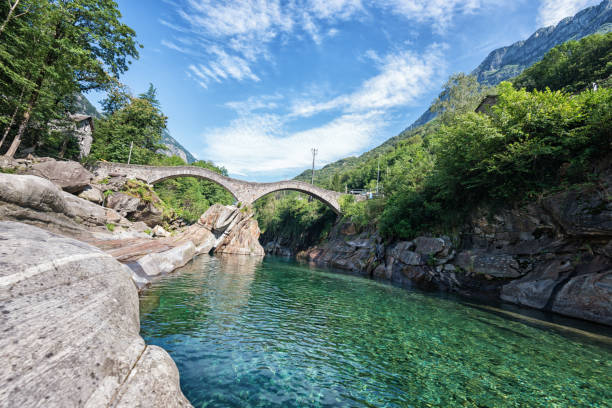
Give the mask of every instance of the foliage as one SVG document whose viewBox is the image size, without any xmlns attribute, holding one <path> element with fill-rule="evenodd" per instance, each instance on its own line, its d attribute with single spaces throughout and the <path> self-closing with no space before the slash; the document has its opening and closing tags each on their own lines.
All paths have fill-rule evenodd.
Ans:
<svg viewBox="0 0 612 408">
<path fill-rule="evenodd" d="M 530 91 L 535 89 L 542 90 L 549 88 L 553 90 L 562 90 L 573 93 L 590 88 L 594 82 L 606 85 L 612 75 L 612 32 L 603 35 L 597 34 L 586 37 L 578 41 L 569 41 L 554 48 L 546 54 L 542 60 L 526 70 L 513 81 L 516 88 L 525 88 Z"/>
<path fill-rule="evenodd" d="M 159 103 L 151 99 L 151 95 L 136 98 L 126 94 L 119 87 L 111 91 L 108 98 L 103 102 L 107 116 L 96 120 L 93 136 L 93 141 L 90 156 L 96 160 L 103 160 L 115 162 L 127 162 L 130 154 L 130 147 L 133 142 L 130 164 L 149 164 L 157 157 L 156 151 L 163 147 L 160 143 L 167 119 L 160 110 Z M 155 98 L 155 91 L 153 87 L 152 97 Z"/>
<path fill-rule="evenodd" d="M 260 199 L 254 204 L 256 216 L 262 233 L 262 241 L 269 241 L 280 238 L 284 244 L 298 250 L 305 248 L 314 242 L 318 242 L 326 236 L 336 218 L 336 214 L 324 204 L 316 200 L 308 200 L 305 195 L 295 192 L 281 192 L 266 196 Z"/>
<path fill-rule="evenodd" d="M 440 120 L 443 124 L 447 124 L 451 123 L 456 115 L 463 114 L 474 111 L 489 89 L 485 86 L 480 84 L 475 76 L 462 73 L 452 74 L 443 87 L 443 91 L 432 105 L 431 110 L 437 113 Z"/>
<path fill-rule="evenodd" d="M 102 88 L 127 70 L 130 58 L 138 58 L 134 31 L 120 21 L 121 15 L 114 0 L 76 0 L 64 1 L 42 0 L 22 0 L 13 14 L 14 18 L 8 20 L 0 42 L 0 93 L 3 97 L 0 107 L 0 120 L 4 126 L 1 141 L 13 139 L 6 155 L 13 156 L 24 139 L 36 147 L 47 144 L 47 138 L 53 136 L 48 125 L 51 121 L 63 118 L 71 106 L 70 97 L 78 92 Z M 2 2 L 0 13 L 2 17 L 9 16 L 6 2 Z"/>
<path fill-rule="evenodd" d="M 369 226 L 376 226 L 385 206 L 385 200 L 380 198 L 360 201 L 356 201 L 353 195 L 347 195 L 340 198 L 340 205 L 342 210 L 343 216 L 351 220 L 359 230 L 363 230 Z"/>
<path fill-rule="evenodd" d="M 115 224 L 111 223 L 107 223 L 106 226 L 107 229 L 111 232 L 113 232 L 115 228 Z"/>
<path fill-rule="evenodd" d="M 217 203 L 227 205 L 232 203 L 234 199 L 230 193 L 222 187 L 213 182 L 192 177 L 181 177 L 179 178 L 166 180 L 156 184 L 154 190 L 164 203 L 173 209 L 177 216 L 188 222 L 192 223 L 198 220 L 201 215 L 209 208 L 211 204 Z M 182 166 L 187 164 L 180 158 L 175 156 L 171 157 L 161 156 L 150 162 L 154 165 L 167 166 Z M 195 161 L 192 165 L 212 170 L 220 174 L 227 175 L 226 169 L 216 166 L 210 162 L 200 161 Z"/>
<path fill-rule="evenodd" d="M 429 139 L 429 147 L 436 160 L 433 170 L 420 186 L 405 186 L 390 198 L 381 219 L 381 230 L 387 236 L 410 238 L 419 233 L 451 228 L 462 221 L 473 208 L 483 205 L 502 206 L 524 198 L 529 198 L 548 188 L 582 182 L 588 180 L 591 162 L 611 152 L 612 130 L 609 125 L 612 119 L 612 90 L 587 91 L 575 96 L 559 91 L 536 91 L 516 90 L 507 82 L 499 85 L 499 98 L 490 115 L 471 113 L 457 115 L 451 124 L 441 126 Z"/>
</svg>

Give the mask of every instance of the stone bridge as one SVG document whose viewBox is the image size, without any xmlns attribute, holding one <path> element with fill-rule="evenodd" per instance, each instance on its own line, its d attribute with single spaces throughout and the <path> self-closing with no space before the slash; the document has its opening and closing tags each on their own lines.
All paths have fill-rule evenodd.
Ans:
<svg viewBox="0 0 612 408">
<path fill-rule="evenodd" d="M 210 170 L 195 166 L 162 166 L 130 165 L 118 163 L 102 162 L 97 162 L 94 168 L 94 173 L 101 178 L 109 176 L 123 176 L 141 180 L 151 185 L 167 179 L 181 177 L 196 177 L 215 182 L 230 192 L 239 203 L 246 204 L 252 204 L 258 199 L 270 193 L 282 190 L 292 190 L 302 192 L 314 197 L 328 205 L 336 214 L 341 215 L 341 211 L 338 199 L 344 194 L 328 190 L 298 180 L 290 180 L 268 183 L 249 182 L 227 177 Z"/>
</svg>

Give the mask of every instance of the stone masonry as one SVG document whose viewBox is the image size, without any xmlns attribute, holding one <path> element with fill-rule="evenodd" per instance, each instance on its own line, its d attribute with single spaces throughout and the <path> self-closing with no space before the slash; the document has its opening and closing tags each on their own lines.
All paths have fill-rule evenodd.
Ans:
<svg viewBox="0 0 612 408">
<path fill-rule="evenodd" d="M 338 199 L 343 193 L 327 190 L 298 180 L 289 180 L 267 183 L 248 182 L 227 177 L 210 170 L 194 166 L 162 166 L 130 165 L 118 163 L 98 162 L 93 170 L 97 177 L 122 176 L 141 180 L 149 184 L 153 184 L 167 179 L 179 177 L 196 177 L 215 182 L 229 191 L 237 201 L 243 204 L 251 204 L 263 196 L 276 191 L 285 190 L 293 190 L 308 194 L 327 204 L 336 214 L 340 215 L 341 211 Z"/>
</svg>

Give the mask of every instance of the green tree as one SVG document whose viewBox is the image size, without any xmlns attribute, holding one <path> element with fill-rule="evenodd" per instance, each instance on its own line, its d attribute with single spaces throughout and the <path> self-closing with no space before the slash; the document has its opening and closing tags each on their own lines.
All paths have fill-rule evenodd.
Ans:
<svg viewBox="0 0 612 408">
<path fill-rule="evenodd" d="M 23 93 L 21 102 L 13 96 L 13 105 L 20 112 L 18 121 L 5 120 L 10 126 L 17 125 L 16 135 L 5 155 L 13 157 L 33 116 L 44 101 L 60 101 L 67 95 L 75 92 L 101 88 L 110 82 L 113 76 L 117 77 L 127 70 L 130 58 L 138 58 L 134 31 L 119 20 L 121 16 L 116 3 L 110 0 L 31 0 L 20 2 L 15 10 L 28 12 L 18 19 L 8 22 L 12 36 L 0 50 L 3 68 L 2 90 L 14 87 L 20 91 L 7 93 L 14 95 Z"/>
<path fill-rule="evenodd" d="M 605 34 L 595 34 L 584 38 L 579 41 L 569 41 L 555 47 L 546 54 L 541 61 L 535 64 L 512 81 L 516 88 L 525 88 L 530 91 L 535 89 L 544 91 L 547 87 L 553 90 L 563 90 L 573 93 L 591 88 L 592 83 L 601 82 L 612 77 L 612 32 Z"/>
<path fill-rule="evenodd" d="M 164 146 L 160 144 L 163 131 L 166 127 L 167 119 L 159 109 L 155 107 L 146 99 L 129 97 L 128 104 L 114 111 L 111 115 L 96 121 L 94 130 L 92 147 L 89 158 L 95 160 L 105 160 L 115 162 L 128 162 L 130 146 L 133 142 L 133 148 L 131 158 L 131 163 L 138 164 L 147 164 L 157 157 L 156 151 Z"/>
<path fill-rule="evenodd" d="M 441 122 L 447 124 L 452 122 L 454 116 L 469 112 L 473 112 L 482 100 L 489 88 L 480 84 L 475 76 L 462 73 L 452 75 L 443 86 L 443 90 L 433 104 L 431 109 L 439 115 Z"/>
</svg>

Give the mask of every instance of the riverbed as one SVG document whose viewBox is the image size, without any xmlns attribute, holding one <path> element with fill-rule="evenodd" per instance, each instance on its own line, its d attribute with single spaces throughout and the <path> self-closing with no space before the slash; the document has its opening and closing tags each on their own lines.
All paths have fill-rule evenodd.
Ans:
<svg viewBox="0 0 612 408">
<path fill-rule="evenodd" d="M 377 407 L 444 406 L 493 407 L 508 406 L 558 406 L 577 407 L 610 406 L 612 402 L 612 348 L 607 328 L 589 336 L 584 328 L 565 327 L 513 313 L 505 313 L 454 297 L 399 288 L 354 276 L 339 274 L 275 258 L 256 259 L 242 256 L 216 257 L 206 255 L 199 257 L 176 273 L 164 277 L 141 294 L 141 334 L 149 344 L 159 345 L 169 352 L 179 367 L 182 391 L 195 407 Z"/>
</svg>

